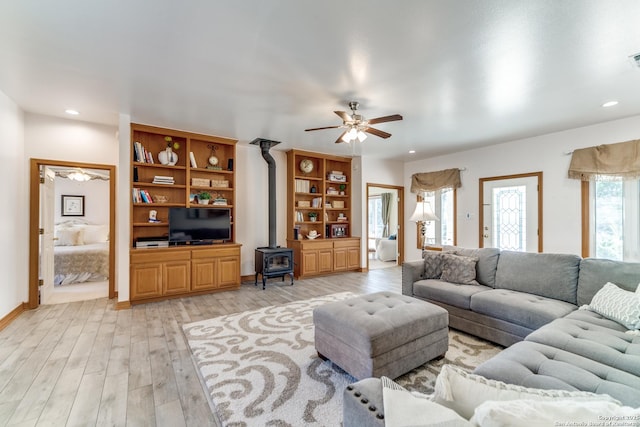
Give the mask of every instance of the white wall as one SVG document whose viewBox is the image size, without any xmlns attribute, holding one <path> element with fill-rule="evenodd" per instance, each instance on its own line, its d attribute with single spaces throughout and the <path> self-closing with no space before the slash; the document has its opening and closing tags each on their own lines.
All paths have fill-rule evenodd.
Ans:
<svg viewBox="0 0 640 427">
<path fill-rule="evenodd" d="M 56 224 L 76 217 L 66 217 L 61 215 L 61 195 L 79 195 L 85 197 L 84 212 L 82 219 L 92 224 L 109 224 L 109 190 L 110 186 L 109 181 L 101 180 L 93 180 L 84 182 L 80 182 L 57 176 L 55 180 L 55 205 L 54 218 Z M 107 172 L 101 171 L 102 175 Z"/>
<path fill-rule="evenodd" d="M 405 164 L 404 183 L 407 193 L 405 204 L 405 214 L 413 212 L 416 202 L 415 195 L 409 193 L 412 174 L 452 168 L 467 168 L 461 172 L 462 187 L 457 190 L 458 207 L 457 214 L 457 242 L 459 246 L 478 248 L 479 178 L 543 171 L 543 251 L 549 253 L 569 253 L 581 255 L 581 230 L 580 181 L 567 179 L 567 173 L 571 156 L 564 154 L 575 149 L 604 144 L 615 143 L 640 138 L 640 115 L 630 118 L 514 141 L 479 149 L 409 163 Z M 415 244 L 415 227 L 407 226 L 405 232 L 406 260 L 420 259 L 420 253 Z"/>
<path fill-rule="evenodd" d="M 3 206 L 0 212 L 0 267 L 1 274 L 0 289 L 0 318 L 4 317 L 23 303 L 28 301 L 28 217 L 29 207 L 26 182 L 24 178 L 24 113 L 10 98 L 0 91 L 0 139 L 2 146 L 0 153 L 0 180 L 3 184 Z"/>
</svg>

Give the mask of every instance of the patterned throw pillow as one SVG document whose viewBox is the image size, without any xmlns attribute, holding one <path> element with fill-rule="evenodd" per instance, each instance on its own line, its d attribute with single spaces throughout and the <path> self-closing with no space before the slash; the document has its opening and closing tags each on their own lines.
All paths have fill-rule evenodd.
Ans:
<svg viewBox="0 0 640 427">
<path fill-rule="evenodd" d="M 640 329 L 640 294 L 624 290 L 609 281 L 595 294 L 589 305 L 590 309 L 609 319 L 624 325 L 627 329 L 634 330 Z"/>
<path fill-rule="evenodd" d="M 475 257 L 469 257 L 445 253 L 442 256 L 442 273 L 440 279 L 448 282 L 462 284 L 471 284 L 476 285 L 479 283 L 475 280 L 476 276 L 476 264 L 479 258 Z"/>
<path fill-rule="evenodd" d="M 442 253 L 438 251 L 423 251 L 424 267 L 424 279 L 440 279 L 442 272 L 442 266 L 443 262 Z"/>
</svg>

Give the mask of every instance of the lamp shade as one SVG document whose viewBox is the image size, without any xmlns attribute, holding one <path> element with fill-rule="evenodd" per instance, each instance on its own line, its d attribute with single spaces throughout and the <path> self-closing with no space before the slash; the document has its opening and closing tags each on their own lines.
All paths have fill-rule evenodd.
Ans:
<svg viewBox="0 0 640 427">
<path fill-rule="evenodd" d="M 411 216 L 409 221 L 418 222 L 424 222 L 429 221 L 440 220 L 439 219 L 432 210 L 430 202 L 423 202 L 417 204 L 415 210 Z"/>
</svg>

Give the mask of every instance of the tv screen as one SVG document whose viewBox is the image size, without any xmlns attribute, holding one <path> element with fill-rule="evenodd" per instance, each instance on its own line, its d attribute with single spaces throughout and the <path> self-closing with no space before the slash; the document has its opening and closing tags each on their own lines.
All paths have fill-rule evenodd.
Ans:
<svg viewBox="0 0 640 427">
<path fill-rule="evenodd" d="M 186 242 L 201 243 L 221 240 L 224 241 L 231 239 L 231 226 L 230 209 L 204 208 L 170 208 L 169 215 L 169 241 L 175 243 L 182 243 Z"/>
</svg>

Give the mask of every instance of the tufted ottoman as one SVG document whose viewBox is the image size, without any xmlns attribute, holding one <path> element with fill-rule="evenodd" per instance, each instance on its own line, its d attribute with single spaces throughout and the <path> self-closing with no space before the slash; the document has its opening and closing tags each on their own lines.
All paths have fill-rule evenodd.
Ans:
<svg viewBox="0 0 640 427">
<path fill-rule="evenodd" d="M 321 357 L 329 359 L 357 379 L 361 379 L 374 376 L 385 376 L 395 378 L 437 357 L 445 354 L 448 348 L 448 312 L 441 307 L 410 297 L 390 292 L 381 292 L 326 304 L 314 309 L 313 316 L 315 331 L 315 348 Z"/>
</svg>

